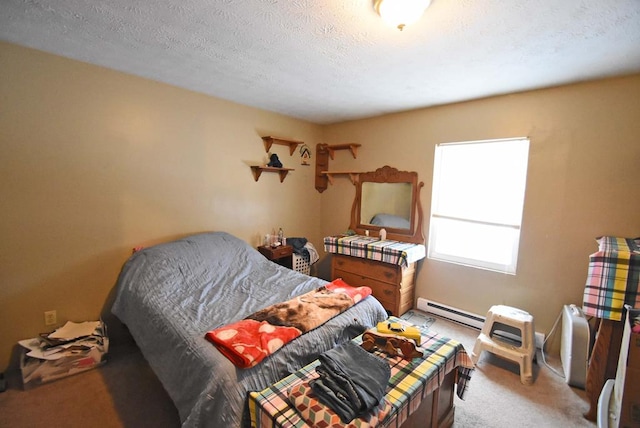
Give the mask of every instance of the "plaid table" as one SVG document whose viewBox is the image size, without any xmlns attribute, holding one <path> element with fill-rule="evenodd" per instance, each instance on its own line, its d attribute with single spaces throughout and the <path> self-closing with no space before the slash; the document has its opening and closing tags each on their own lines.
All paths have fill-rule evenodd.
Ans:
<svg viewBox="0 0 640 428">
<path fill-rule="evenodd" d="M 424 352 L 424 357 L 408 361 L 398 357 L 390 357 L 386 354 L 378 351 L 373 352 L 390 363 L 391 374 L 385 398 L 392 408 L 377 426 L 384 427 L 399 427 L 419 406 L 422 400 L 438 388 L 448 373 L 456 369 L 457 395 L 463 399 L 474 366 L 461 343 L 437 334 L 423 331 L 420 349 Z M 286 428 L 310 428 L 301 416 L 290 404 L 288 397 L 290 390 L 316 377 L 315 369 L 319 364 L 319 360 L 313 362 L 262 391 L 249 393 L 249 405 L 252 427 L 257 428 L 281 427 Z M 349 426 L 358 427 L 368 426 L 362 419 L 354 419 Z M 358 344 L 362 344 L 362 338 L 359 336 L 353 340 Z M 392 316 L 390 320 L 398 322 L 405 322 Z"/>
<path fill-rule="evenodd" d="M 590 256 L 589 266 L 583 301 L 583 311 L 587 315 L 605 319 L 621 321 L 623 306 L 627 304 L 633 307 L 640 307 L 640 238 L 633 239 L 610 237 L 602 237 L 597 240 L 600 250 Z"/>
<path fill-rule="evenodd" d="M 351 236 L 332 236 L 324 238 L 324 248 L 326 252 L 347 255 L 375 260 L 407 267 L 412 263 L 424 258 L 426 254 L 426 248 L 424 245 L 388 240 L 381 241 L 377 238 L 358 235 Z"/>
</svg>

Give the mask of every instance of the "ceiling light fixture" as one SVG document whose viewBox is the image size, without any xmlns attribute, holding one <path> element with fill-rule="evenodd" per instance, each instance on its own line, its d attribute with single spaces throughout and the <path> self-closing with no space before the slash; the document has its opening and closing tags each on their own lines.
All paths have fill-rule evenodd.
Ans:
<svg viewBox="0 0 640 428">
<path fill-rule="evenodd" d="M 432 0 L 374 0 L 374 8 L 384 21 L 396 27 L 401 31 L 402 31 L 405 26 L 414 23 L 420 19 L 426 9 L 430 4 Z"/>
</svg>

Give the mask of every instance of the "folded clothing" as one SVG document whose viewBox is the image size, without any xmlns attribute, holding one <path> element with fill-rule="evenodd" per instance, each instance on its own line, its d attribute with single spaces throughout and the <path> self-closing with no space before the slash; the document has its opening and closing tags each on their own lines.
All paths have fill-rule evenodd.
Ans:
<svg viewBox="0 0 640 428">
<path fill-rule="evenodd" d="M 378 426 L 381 421 L 383 421 L 392 410 L 391 404 L 384 398 L 379 405 L 370 412 L 366 414 L 354 419 L 348 423 L 342 424 L 339 415 L 329 407 L 320 403 L 317 397 L 312 390 L 308 381 L 304 381 L 299 384 L 292 387 L 288 392 L 288 400 L 307 424 L 312 427 L 322 426 L 331 427 L 339 426 L 342 428 L 373 428 Z"/>
<path fill-rule="evenodd" d="M 347 342 L 320 355 L 319 359 L 320 365 L 315 369 L 319 377 L 310 381 L 309 384 L 321 403 L 331 408 L 340 418 L 343 423 L 348 423 L 355 418 L 365 415 L 370 412 L 379 405 L 385 394 L 390 377 L 390 368 L 387 362 L 374 355 L 370 354 L 359 346 L 351 342 Z"/>
</svg>

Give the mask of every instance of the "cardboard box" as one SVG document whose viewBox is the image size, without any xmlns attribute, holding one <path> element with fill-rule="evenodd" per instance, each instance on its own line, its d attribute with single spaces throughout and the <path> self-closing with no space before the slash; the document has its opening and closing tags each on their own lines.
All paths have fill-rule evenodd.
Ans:
<svg viewBox="0 0 640 428">
<path fill-rule="evenodd" d="M 24 388 L 28 389 L 35 386 L 79 373 L 98 367 L 106 362 L 106 357 L 108 353 L 109 341 L 106 331 L 106 325 L 103 323 L 98 336 L 98 345 L 86 350 L 75 351 L 58 359 L 52 360 L 46 360 L 27 356 L 27 349 L 23 350 L 20 359 L 20 369 Z"/>
</svg>

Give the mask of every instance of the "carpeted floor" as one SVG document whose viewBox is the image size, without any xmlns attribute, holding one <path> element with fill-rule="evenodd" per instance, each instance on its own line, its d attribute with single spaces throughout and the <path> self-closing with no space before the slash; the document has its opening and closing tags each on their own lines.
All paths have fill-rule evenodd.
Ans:
<svg viewBox="0 0 640 428">
<path fill-rule="evenodd" d="M 431 317 L 424 312 L 417 310 L 410 310 L 403 314 L 400 318 L 416 326 L 418 326 L 428 330 L 432 326 L 435 321 L 434 317 Z"/>
<path fill-rule="evenodd" d="M 109 361 L 102 367 L 24 391 L 18 372 L 7 373 L 9 390 L 0 394 L 0 427 L 66 427 L 70 428 L 92 426 L 137 428 L 141 427 L 168 428 L 180 426 L 178 414 L 170 399 L 135 345 L 112 340 Z M 484 352 L 473 375 L 465 401 L 456 398 L 455 427 L 462 428 L 549 428 L 596 427 L 594 423 L 585 420 L 582 416 L 588 409 L 584 391 L 570 387 L 541 363 L 534 366 L 534 385 L 521 385 L 517 365 L 499 359 Z M 479 331 L 437 318 L 430 329 L 461 341 L 470 353 Z M 559 368 L 558 358 L 547 357 L 549 363 Z"/>
<path fill-rule="evenodd" d="M 463 401 L 456 398 L 455 427 L 468 428 L 508 428 L 512 427 L 525 428 L 596 428 L 596 423 L 587 420 L 582 416 L 590 409 L 584 390 L 571 387 L 543 364 L 539 349 L 536 363 L 533 368 L 534 385 L 523 385 L 520 381 L 518 365 L 499 358 L 487 352 L 483 352 L 473 373 L 469 391 Z M 438 319 L 431 328 L 440 333 L 458 340 L 471 352 L 479 331 Z M 546 360 L 552 367 L 562 372 L 559 356 L 547 356 Z"/>
</svg>

